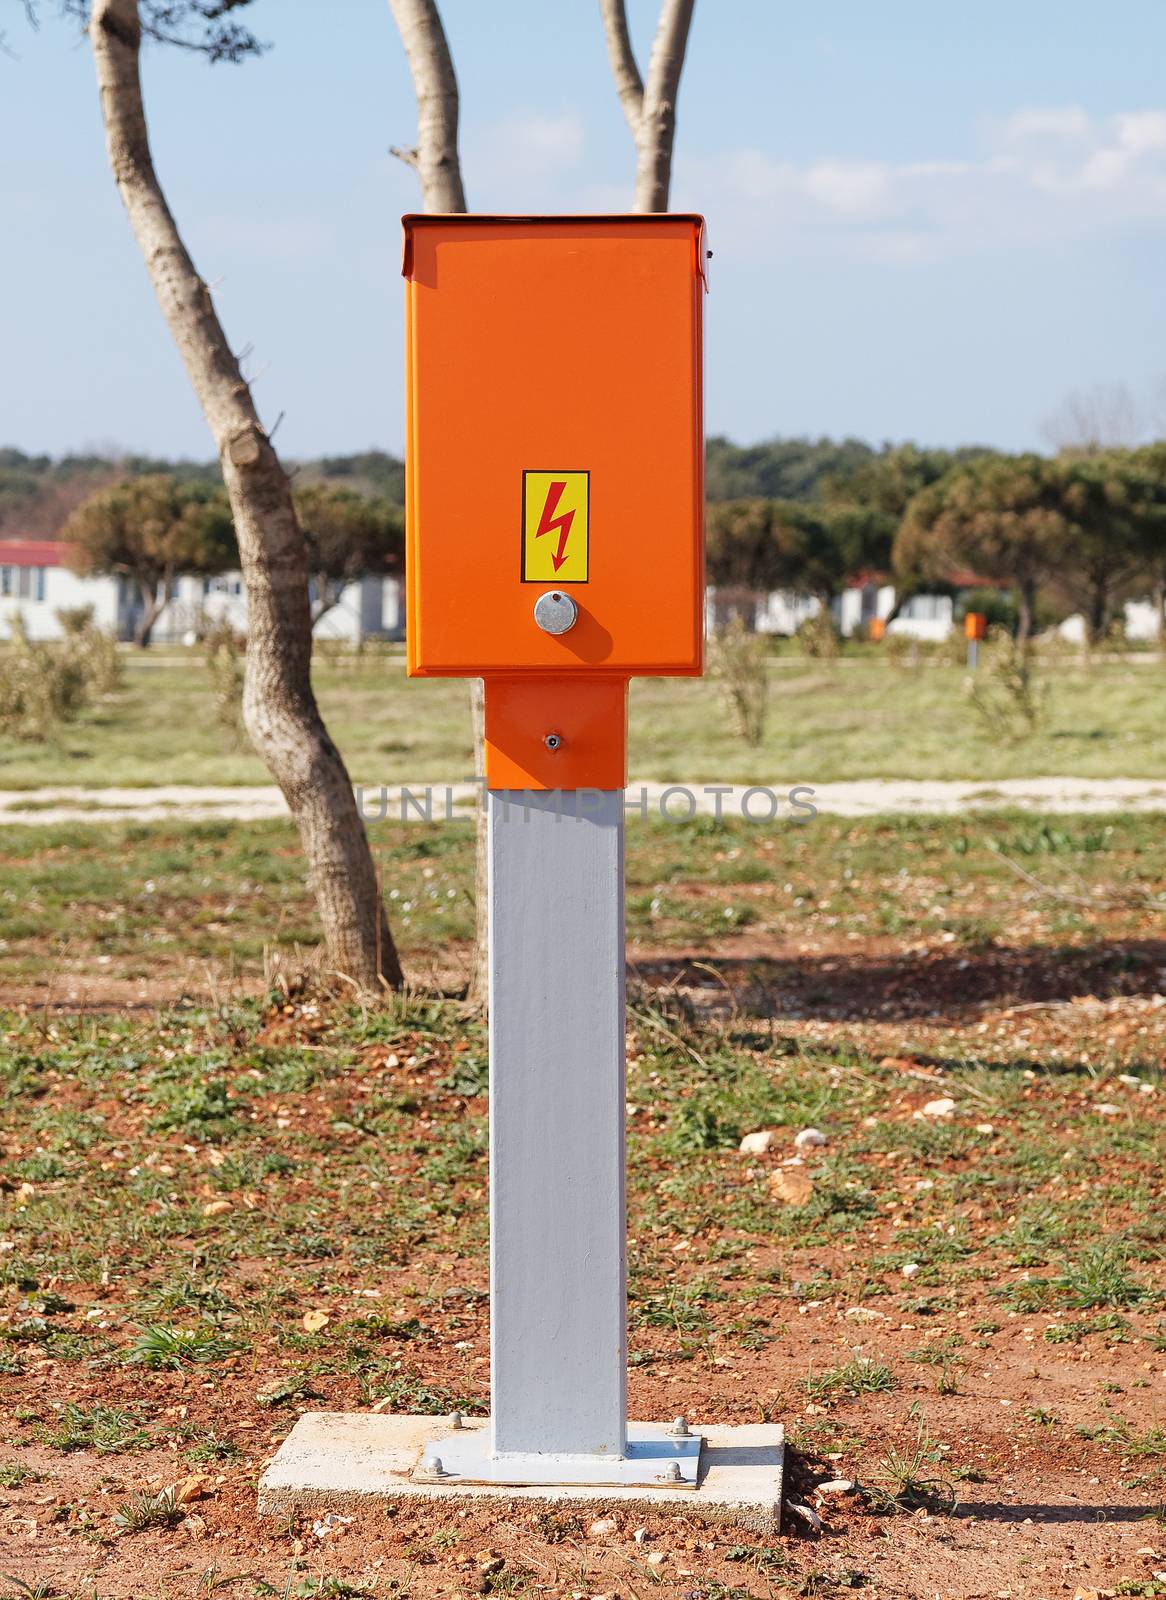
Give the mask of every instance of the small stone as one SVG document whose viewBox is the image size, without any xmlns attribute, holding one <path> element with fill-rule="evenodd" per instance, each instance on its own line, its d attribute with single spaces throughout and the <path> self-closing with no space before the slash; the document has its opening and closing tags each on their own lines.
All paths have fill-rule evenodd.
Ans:
<svg viewBox="0 0 1166 1600">
<path fill-rule="evenodd" d="M 1111 1103 L 1104 1102 L 1095 1104 L 1093 1109 L 1100 1115 L 1107 1116 L 1117 1116 L 1121 1114 L 1121 1107 Z"/>
<path fill-rule="evenodd" d="M 802 1521 L 814 1532 L 821 1534 L 824 1530 L 824 1525 L 821 1518 L 813 1508 L 799 1503 L 790 1501 L 787 1505 L 788 1510 Z"/>
<path fill-rule="evenodd" d="M 192 1513 L 185 1517 L 181 1525 L 182 1529 L 193 1539 L 200 1540 L 205 1536 L 207 1529 L 207 1524 L 204 1518 L 199 1515 Z"/>
<path fill-rule="evenodd" d="M 647 1564 L 651 1566 L 660 1566 L 666 1563 L 669 1559 L 667 1553 L 663 1551 L 651 1551 L 647 1557 Z"/>
<path fill-rule="evenodd" d="M 956 1111 L 956 1102 L 951 1097 L 943 1097 L 927 1102 L 916 1115 L 921 1117 L 937 1119 L 944 1119 L 952 1117 Z"/>
<path fill-rule="evenodd" d="M 747 1134 L 740 1140 L 739 1154 L 756 1155 L 764 1154 L 770 1150 L 776 1141 L 776 1134 L 771 1130 L 761 1130 Z"/>
<path fill-rule="evenodd" d="M 770 1180 L 770 1190 L 775 1198 L 790 1206 L 797 1207 L 804 1205 L 812 1198 L 814 1190 L 813 1181 L 805 1170 L 799 1167 L 786 1167 L 774 1173 Z"/>
<path fill-rule="evenodd" d="M 203 1206 L 202 1213 L 204 1217 L 211 1217 L 228 1213 L 233 1209 L 231 1201 L 225 1198 L 211 1201 Z"/>
<path fill-rule="evenodd" d="M 648 1540 L 649 1534 L 646 1528 L 642 1527 L 634 1531 L 633 1538 L 637 1544 L 643 1544 Z"/>
<path fill-rule="evenodd" d="M 796 1148 L 800 1150 L 823 1147 L 829 1143 L 827 1136 L 818 1129 L 810 1127 L 801 1130 L 795 1137 L 794 1143 Z"/>
<path fill-rule="evenodd" d="M 817 1485 L 817 1493 L 822 1494 L 849 1494 L 854 1492 L 856 1485 L 853 1480 L 845 1479 L 836 1479 L 827 1481 Z"/>
<path fill-rule="evenodd" d="M 880 1320 L 887 1320 L 887 1315 L 875 1309 L 863 1306 L 855 1306 L 847 1309 L 845 1315 L 848 1319 L 866 1322 L 872 1322 Z"/>
<path fill-rule="evenodd" d="M 322 1518 L 315 1520 L 312 1525 L 314 1535 L 319 1540 L 324 1540 L 342 1533 L 345 1526 L 350 1525 L 353 1519 L 334 1512 L 329 1512 Z"/>
<path fill-rule="evenodd" d="M 601 1518 L 592 1522 L 588 1531 L 591 1537 L 605 1537 L 614 1534 L 617 1528 L 617 1524 L 615 1518 Z"/>
<path fill-rule="evenodd" d="M 975 1132 L 985 1135 L 991 1135 L 995 1133 L 994 1125 L 989 1122 L 982 1122 L 975 1125 Z"/>
<path fill-rule="evenodd" d="M 195 1473 L 181 1480 L 174 1486 L 172 1491 L 176 1505 L 184 1505 L 204 1496 L 210 1492 L 211 1478 L 209 1474 Z"/>
<path fill-rule="evenodd" d="M 902 1277 L 909 1279 L 915 1277 L 921 1271 L 921 1267 L 919 1263 L 911 1262 L 904 1265 L 901 1270 Z"/>
</svg>

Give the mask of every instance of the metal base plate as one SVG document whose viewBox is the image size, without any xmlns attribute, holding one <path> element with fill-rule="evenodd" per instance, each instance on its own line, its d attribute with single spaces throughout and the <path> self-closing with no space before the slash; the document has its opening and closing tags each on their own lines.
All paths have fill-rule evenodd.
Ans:
<svg viewBox="0 0 1166 1600">
<path fill-rule="evenodd" d="M 621 1458 L 548 1452 L 492 1454 L 489 1428 L 459 1428 L 425 1444 L 411 1475 L 414 1482 L 429 1484 L 488 1484 L 526 1486 L 646 1487 L 694 1491 L 698 1485 L 702 1440 L 699 1435 L 677 1436 L 661 1425 L 628 1423 L 626 1452 Z"/>
</svg>

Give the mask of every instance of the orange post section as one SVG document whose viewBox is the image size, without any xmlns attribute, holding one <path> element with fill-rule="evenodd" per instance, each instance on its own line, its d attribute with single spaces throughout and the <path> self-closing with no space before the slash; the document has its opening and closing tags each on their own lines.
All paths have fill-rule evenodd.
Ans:
<svg viewBox="0 0 1166 1600">
<path fill-rule="evenodd" d="M 407 577 L 409 673 L 418 676 L 482 676 L 486 681 L 487 784 L 493 788 L 620 788 L 626 781 L 626 690 L 635 675 L 698 675 L 702 670 L 703 574 L 702 303 L 706 280 L 703 224 L 699 216 L 559 217 L 411 216 L 404 218 L 407 291 Z M 536 619 L 535 604 L 549 599 L 551 618 Z"/>
<path fill-rule="evenodd" d="M 965 615 L 965 635 L 968 641 L 980 641 L 986 637 L 987 629 L 987 618 L 986 614 L 969 611 Z"/>
</svg>

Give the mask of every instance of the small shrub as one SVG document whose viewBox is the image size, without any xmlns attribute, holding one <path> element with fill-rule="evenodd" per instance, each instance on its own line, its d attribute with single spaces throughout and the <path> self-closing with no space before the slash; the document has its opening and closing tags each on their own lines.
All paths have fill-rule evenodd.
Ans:
<svg viewBox="0 0 1166 1600">
<path fill-rule="evenodd" d="M 203 639 L 203 649 L 211 683 L 217 719 L 231 742 L 236 744 L 242 741 L 244 734 L 242 711 L 245 663 L 245 643 L 226 620 L 212 624 Z"/>
<path fill-rule="evenodd" d="M 58 724 L 75 718 L 87 702 L 85 677 L 80 663 L 68 647 L 30 640 L 23 618 L 17 613 L 10 618 L 11 640 L 7 649 L 0 653 L 0 731 L 18 739 L 31 742 L 43 742 L 49 739 Z"/>
<path fill-rule="evenodd" d="M 1036 733 L 1047 712 L 1048 686 L 1038 678 L 1033 652 L 1018 642 L 1003 628 L 993 628 L 984 647 L 979 670 L 967 680 L 966 691 L 970 703 L 981 719 L 986 731 L 992 739 L 1016 743 Z"/>
<path fill-rule="evenodd" d="M 758 746 L 763 738 L 768 692 L 767 654 L 765 642 L 754 632 L 748 631 L 739 615 L 734 615 L 728 623 L 716 629 L 709 641 L 709 674 L 719 685 L 722 703 L 740 737 L 750 746 Z"/>
<path fill-rule="evenodd" d="M 63 641 L 32 641 L 19 611 L 9 618 L 11 638 L 7 648 L 0 650 L 0 732 L 27 742 L 46 742 L 60 724 L 74 720 L 93 699 L 114 690 L 121 670 L 113 637 L 93 627 L 90 620 L 71 617 Z"/>
<path fill-rule="evenodd" d="M 828 610 L 822 609 L 801 623 L 797 630 L 796 639 L 801 652 L 808 658 L 817 660 L 834 661 L 838 658 L 841 648 L 841 639 L 836 623 Z"/>
</svg>

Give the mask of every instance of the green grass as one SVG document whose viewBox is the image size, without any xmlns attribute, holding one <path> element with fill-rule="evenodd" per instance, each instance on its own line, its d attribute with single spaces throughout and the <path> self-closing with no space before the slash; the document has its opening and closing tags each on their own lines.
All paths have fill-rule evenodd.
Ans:
<svg viewBox="0 0 1166 1600">
<path fill-rule="evenodd" d="M 64 1405 L 53 1423 L 40 1426 L 36 1436 L 50 1448 L 64 1452 L 79 1450 L 92 1450 L 102 1454 L 115 1454 L 147 1448 L 151 1441 L 137 1417 L 122 1409 L 97 1402 L 87 1407 L 71 1402 Z"/>
<path fill-rule="evenodd" d="M 1050 715 L 1036 737 L 1013 746 L 991 737 L 967 706 L 963 668 L 932 665 L 903 670 L 865 651 L 829 666 L 787 652 L 770 658 L 770 710 L 765 738 L 757 749 L 746 748 L 728 725 L 714 684 L 706 680 L 638 680 L 631 689 L 629 770 L 633 779 L 790 784 L 870 777 L 993 780 L 1047 774 L 1166 778 L 1166 733 L 1161 712 L 1165 673 L 1157 657 L 1100 661 L 1087 670 L 1072 662 L 1050 667 Z M 31 788 L 44 785 L 256 784 L 271 779 L 249 747 L 228 742 L 216 718 L 208 674 L 201 657 L 176 649 L 127 654 L 123 689 L 92 709 L 43 747 L 0 739 L 0 788 Z M 468 690 L 461 681 L 408 680 L 401 655 L 375 651 L 359 666 L 319 660 L 315 679 L 325 717 L 357 784 L 454 782 L 472 774 Z"/>
<path fill-rule="evenodd" d="M 628 929 L 632 960 L 643 946 L 734 953 L 736 938 L 835 942 L 847 933 L 944 946 L 971 971 L 1016 937 L 1017 892 L 1026 894 L 1025 943 L 1052 951 L 1075 951 L 1096 969 L 1080 980 L 1098 991 L 1138 980 L 1138 962 L 1155 971 L 1153 953 L 1100 947 L 1100 920 L 1107 940 L 1159 937 L 1166 900 L 1166 839 L 1155 816 L 1058 817 L 1055 824 L 1021 813 L 977 817 L 849 819 L 822 817 L 804 826 L 718 822 L 710 817 L 679 825 L 632 820 L 627 833 Z M 316 943 L 317 931 L 299 841 L 287 822 L 0 827 L 0 980 L 34 977 L 60 988 L 56 973 L 127 980 L 165 974 L 176 991 L 191 981 L 204 988 L 208 966 L 255 979 L 269 950 L 302 951 Z M 431 953 L 449 959 L 450 944 L 470 939 L 473 923 L 473 840 L 468 824 L 383 824 L 371 828 L 392 925 L 416 977 L 425 982 Z M 232 1112 L 212 1071 L 204 1079 L 177 1085 L 160 1078 L 154 1089 L 156 1124 L 198 1137 Z M 679 1114 L 672 1131 L 677 1152 L 731 1143 L 746 1111 L 721 1092 L 710 1106 L 695 1104 Z M 837 982 L 825 968 L 815 981 L 807 961 L 805 1003 L 829 998 Z M 454 1064 L 462 1093 L 482 1082 L 483 1057 Z M 791 969 L 758 967 L 751 981 L 787 988 Z M 1027 891 L 1008 862 L 1019 862 L 1048 892 Z M 1029 1232 L 1034 1262 L 1040 1253 L 1039 1218 L 1016 1223 Z M 664 1039 L 669 1023 L 645 1014 L 643 1025 Z M 906 1137 L 931 1141 L 936 1131 L 917 1127 Z M 51 1150 L 28 1158 L 42 1164 L 60 1157 Z"/>
<path fill-rule="evenodd" d="M 863 1394 L 888 1392 L 896 1387 L 897 1381 L 891 1369 L 882 1363 L 856 1357 L 839 1368 L 809 1375 L 799 1386 L 813 1401 L 832 1401 L 842 1397 L 855 1398 Z"/>
<path fill-rule="evenodd" d="M 137 1494 L 118 1508 L 112 1519 L 115 1527 L 123 1534 L 132 1534 L 157 1529 L 168 1529 L 178 1526 L 186 1516 L 185 1510 L 177 1501 L 173 1490 L 165 1490 L 155 1496 L 145 1492 Z"/>
<path fill-rule="evenodd" d="M 139 1364 L 155 1370 L 180 1370 L 184 1365 L 211 1364 L 222 1360 L 239 1348 L 237 1343 L 207 1327 L 179 1328 L 162 1325 L 153 1325 L 144 1329 L 127 1352 L 125 1359 L 128 1364 Z"/>
</svg>

